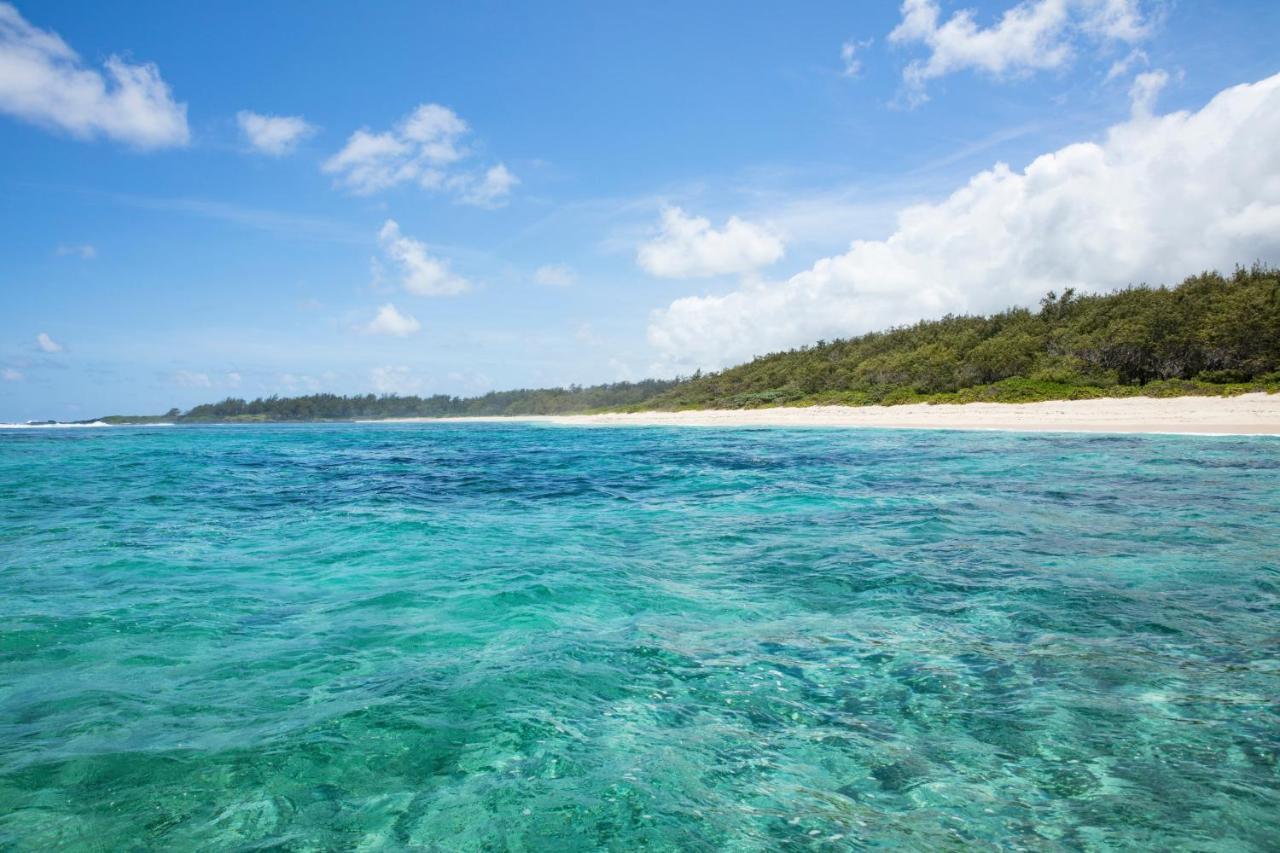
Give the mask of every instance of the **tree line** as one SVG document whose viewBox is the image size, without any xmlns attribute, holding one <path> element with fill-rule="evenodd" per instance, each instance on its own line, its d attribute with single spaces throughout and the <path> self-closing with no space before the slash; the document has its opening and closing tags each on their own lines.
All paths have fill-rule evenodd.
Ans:
<svg viewBox="0 0 1280 853">
<path fill-rule="evenodd" d="M 1280 390 L 1280 269 L 1256 264 L 1227 276 L 1205 272 L 1174 287 L 1135 286 L 1108 294 L 1083 296 L 1071 290 L 1046 295 L 1037 309 L 1015 308 L 987 316 L 955 316 L 767 355 L 721 372 L 697 376 L 644 403 L 647 408 L 731 408 L 805 403 L 885 404 L 912 402 L 1020 401 L 1143 394 L 1170 396 L 1203 393 L 1236 393 L 1252 389 Z"/>
<path fill-rule="evenodd" d="M 248 401 L 238 398 L 228 398 L 216 403 L 199 405 L 173 419 L 185 422 L 218 421 L 289 421 L 375 419 L 406 417 L 436 417 L 550 415 L 617 409 L 639 404 L 675 386 L 677 380 L 645 380 L 637 382 L 619 382 L 586 387 L 523 389 L 493 392 L 469 398 L 441 394 L 428 397 L 372 394 L 348 396 L 324 393 L 293 397 L 272 396 Z"/>
<path fill-rule="evenodd" d="M 854 405 L 916 402 L 1023 401 L 1113 396 L 1241 393 L 1250 390 L 1280 391 L 1280 268 L 1256 264 L 1230 274 L 1204 273 L 1173 287 L 1135 286 L 1107 294 L 1048 293 L 1036 309 L 1012 308 L 995 314 L 954 316 L 765 355 L 726 370 L 675 379 L 491 392 L 477 397 L 315 394 L 297 397 L 234 398 L 147 418 L 114 417 L 109 420 L 248 421 L 332 420 L 425 417 L 551 415 L 623 410 L 756 407 L 772 405 L 841 404 Z"/>
</svg>

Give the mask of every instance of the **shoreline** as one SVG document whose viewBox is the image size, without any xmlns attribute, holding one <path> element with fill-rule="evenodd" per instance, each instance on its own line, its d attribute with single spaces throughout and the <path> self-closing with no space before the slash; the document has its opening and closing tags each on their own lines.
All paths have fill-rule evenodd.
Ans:
<svg viewBox="0 0 1280 853">
<path fill-rule="evenodd" d="M 532 423 L 556 426 L 599 427 L 807 428 L 894 429 L 1078 433 L 1280 437 L 1280 393 L 1253 392 L 1229 397 L 1204 396 L 1103 398 L 1022 403 L 907 404 L 891 406 L 809 406 L 585 414 L 375 418 L 345 420 L 152 422 L 144 423 L 72 422 L 0 423 L 0 430 L 105 429 L 116 427 L 237 426 L 319 423 L 408 424 L 449 423 Z"/>
<path fill-rule="evenodd" d="M 1022 403 L 912 404 L 892 406 L 823 406 L 725 410 L 660 411 L 579 415 L 484 416 L 445 418 L 391 418 L 366 423 L 479 423 L 530 422 L 569 426 L 795 427 L 976 430 L 1032 432 L 1070 432 L 1280 436 L 1280 395 L 1257 392 L 1230 397 L 1110 398 Z"/>
</svg>

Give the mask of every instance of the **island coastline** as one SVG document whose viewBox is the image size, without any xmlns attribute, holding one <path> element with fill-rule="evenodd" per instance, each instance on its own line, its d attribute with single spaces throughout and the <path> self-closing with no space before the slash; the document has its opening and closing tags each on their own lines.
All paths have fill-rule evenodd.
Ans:
<svg viewBox="0 0 1280 853">
<path fill-rule="evenodd" d="M 1280 395 L 1257 392 L 1229 397 L 1192 396 L 1165 398 L 1134 397 L 1016 403 L 908 404 L 889 406 L 814 406 L 629 412 L 565 415 L 532 415 L 381 419 L 369 422 L 392 423 L 480 423 L 529 422 L 571 426 L 797 427 L 980 430 L 1035 432 L 1158 433 L 1280 436 Z"/>
</svg>

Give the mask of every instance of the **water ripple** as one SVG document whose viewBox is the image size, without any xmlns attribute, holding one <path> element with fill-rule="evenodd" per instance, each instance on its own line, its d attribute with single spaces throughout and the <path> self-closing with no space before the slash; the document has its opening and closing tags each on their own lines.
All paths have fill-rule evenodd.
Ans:
<svg viewBox="0 0 1280 853">
<path fill-rule="evenodd" d="M 1280 441 L 1257 439 L 863 431 L 591 429 L 431 424 L 7 431 L 0 440 L 0 848 L 23 850 L 84 849 L 810 850 L 815 849 L 1276 849 L 1280 834 Z"/>
</svg>

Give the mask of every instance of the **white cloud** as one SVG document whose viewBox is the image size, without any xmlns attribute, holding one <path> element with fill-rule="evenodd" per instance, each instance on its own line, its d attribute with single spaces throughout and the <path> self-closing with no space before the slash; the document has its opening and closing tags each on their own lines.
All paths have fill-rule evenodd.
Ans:
<svg viewBox="0 0 1280 853">
<path fill-rule="evenodd" d="M 679 207 L 668 207 L 663 211 L 660 232 L 654 239 L 641 245 L 637 253 L 637 263 L 651 275 L 667 278 L 706 277 L 747 272 L 774 263 L 784 255 L 784 245 L 780 238 L 769 229 L 731 216 L 721 230 L 715 230 L 708 219 L 688 215 Z"/>
<path fill-rule="evenodd" d="M 375 256 L 371 256 L 370 261 L 370 274 L 369 289 L 376 292 L 388 292 L 394 289 L 393 286 L 387 284 L 385 269 L 379 258 Z"/>
<path fill-rule="evenodd" d="M 1124 57 L 1113 62 L 1105 78 L 1108 82 L 1127 75 L 1135 67 L 1139 65 L 1146 65 L 1149 61 L 1147 53 L 1143 50 L 1135 48 Z"/>
<path fill-rule="evenodd" d="M 190 388 L 212 388 L 213 382 L 207 373 L 181 370 L 174 374 L 174 380 L 179 386 Z"/>
<path fill-rule="evenodd" d="M 73 245 L 61 244 L 56 249 L 56 254 L 60 257 L 76 255 L 85 260 L 92 260 L 97 256 L 96 248 L 90 244 Z"/>
<path fill-rule="evenodd" d="M 391 302 L 381 306 L 375 318 L 363 327 L 364 331 L 369 334 L 402 337 L 407 337 L 419 331 L 421 327 L 419 321 L 409 314 L 402 314 Z"/>
<path fill-rule="evenodd" d="M 1137 75 L 1130 89 L 1131 109 L 1134 117 L 1150 116 L 1157 98 L 1169 80 L 1169 75 L 1163 69 L 1157 69 L 1152 71 L 1144 72 Z"/>
<path fill-rule="evenodd" d="M 841 76 L 850 77 L 856 77 L 860 75 L 864 64 L 858 56 L 858 52 L 868 47 L 873 43 L 872 38 L 860 41 L 847 40 L 842 45 L 840 55 L 843 67 Z"/>
<path fill-rule="evenodd" d="M 413 147 L 389 133 L 374 134 L 362 129 L 352 134 L 344 148 L 324 163 L 323 172 L 337 175 L 337 181 L 357 194 L 370 194 L 409 180 L 420 174 L 422 167 L 412 159 Z"/>
<path fill-rule="evenodd" d="M 24 375 L 18 370 L 11 368 L 4 368 L 2 375 L 4 381 L 21 381 L 24 379 Z"/>
<path fill-rule="evenodd" d="M 519 179 L 507 169 L 504 164 L 499 163 L 485 171 L 481 177 L 467 176 L 454 180 L 459 190 L 459 199 L 465 203 L 482 207 L 498 207 L 505 203 L 513 188 L 519 184 Z"/>
<path fill-rule="evenodd" d="M 410 368 L 406 366 L 384 366 L 370 369 L 370 380 L 376 392 L 383 394 L 414 395 L 419 393 L 423 390 L 424 384 L 422 380 L 413 374 Z"/>
<path fill-rule="evenodd" d="M 533 278 L 537 284 L 554 287 L 568 287 L 574 284 L 576 277 L 573 270 L 569 266 L 561 264 L 539 266 L 535 271 Z"/>
<path fill-rule="evenodd" d="M 55 341 L 46 332 L 41 332 L 36 336 L 37 343 L 40 349 L 47 353 L 53 353 L 62 352 L 64 349 L 63 345 Z"/>
<path fill-rule="evenodd" d="M 323 172 L 334 175 L 337 184 L 357 194 L 367 195 L 404 184 L 415 183 L 425 190 L 451 192 L 462 203 L 491 207 L 500 205 L 519 181 L 502 163 L 498 164 L 477 175 L 457 168 L 457 164 L 472 155 L 462 142 L 470 130 L 466 122 L 450 109 L 438 104 L 423 104 L 399 121 L 391 130 L 379 133 L 362 128 L 352 134 L 343 148 L 322 165 Z"/>
<path fill-rule="evenodd" d="M 1081 11 L 1081 29 L 1088 35 L 1101 39 L 1134 43 L 1150 36 L 1154 25 L 1153 18 L 1143 13 L 1141 0 L 1076 0 L 1076 5 Z"/>
<path fill-rule="evenodd" d="M 1139 0 L 1027 0 L 1005 11 L 996 25 L 984 28 L 976 22 L 973 10 L 962 8 L 942 23 L 938 0 L 904 0 L 901 8 L 902 20 L 887 37 L 895 44 L 921 43 L 929 49 L 928 58 L 913 60 L 903 72 L 907 101 L 915 105 L 927 99 L 926 82 L 962 70 L 971 69 L 1002 77 L 1064 67 L 1074 59 L 1078 41 L 1135 43 L 1149 35 L 1151 25 L 1140 9 Z"/>
<path fill-rule="evenodd" d="M 468 124 L 449 109 L 437 104 L 426 104 L 420 106 L 402 121 L 399 131 L 404 138 L 423 146 L 422 152 L 429 162 L 436 164 L 447 164 L 462 158 L 466 152 L 458 146 L 458 140 L 470 130 Z"/>
<path fill-rule="evenodd" d="M 434 257 L 428 253 L 426 245 L 420 241 L 402 235 L 398 223 L 388 218 L 378 235 L 386 257 L 400 268 L 402 286 L 410 293 L 429 296 L 444 296 L 460 294 L 470 289 L 471 285 L 468 280 L 453 273 L 448 260 Z"/>
<path fill-rule="evenodd" d="M 229 387 L 236 388 L 241 384 L 243 376 L 240 373 L 232 371 L 227 373 L 225 377 L 226 383 Z"/>
<path fill-rule="evenodd" d="M 105 60 L 105 73 L 85 67 L 80 57 L 57 34 L 35 28 L 9 3 L 0 3 L 0 111 L 44 127 L 60 130 L 83 139 L 105 136 L 144 150 L 185 145 L 190 140 L 185 104 L 174 102 L 170 90 L 154 64 L 131 65 L 113 54 Z"/>
<path fill-rule="evenodd" d="M 238 124 L 247 141 L 254 150 L 272 156 L 280 156 L 293 152 L 301 141 L 315 133 L 315 127 L 299 116 L 276 116 L 259 114 L 251 111 L 239 111 L 236 116 Z"/>
<path fill-rule="evenodd" d="M 1160 115 L 1140 114 L 1110 129 L 1101 141 L 1074 144 L 1038 158 L 1020 172 L 1001 164 L 978 174 L 943 201 L 906 208 L 899 215 L 897 229 L 887 240 L 856 240 L 845 254 L 821 259 L 809 269 L 777 283 L 749 283 L 726 295 L 682 298 L 652 317 L 648 337 L 668 368 L 717 367 L 767 352 L 955 312 L 987 312 L 1015 304 L 1032 305 L 1048 290 L 1105 291 L 1137 282 L 1170 283 L 1205 269 L 1230 269 L 1235 263 L 1280 259 L 1280 123 L 1280 80 L 1280 75 L 1225 90 L 1199 111 Z"/>
</svg>

